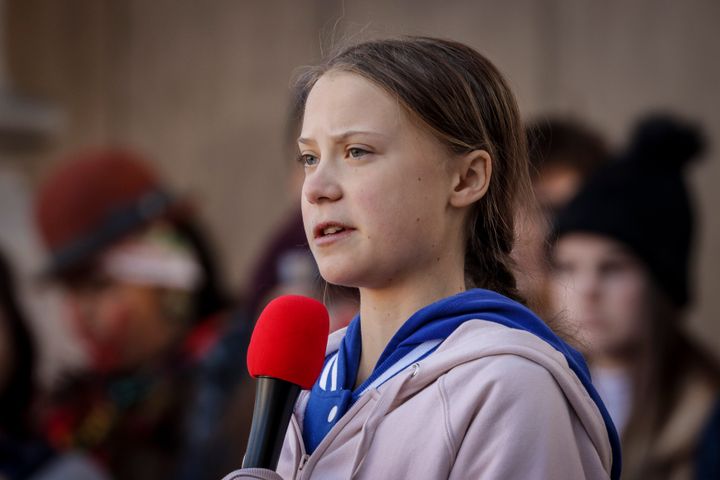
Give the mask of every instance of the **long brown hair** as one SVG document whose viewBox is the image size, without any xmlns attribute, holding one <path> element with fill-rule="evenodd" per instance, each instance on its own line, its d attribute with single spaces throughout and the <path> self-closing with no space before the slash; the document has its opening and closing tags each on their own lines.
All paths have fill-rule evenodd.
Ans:
<svg viewBox="0 0 720 480">
<path fill-rule="evenodd" d="M 345 71 L 360 75 L 379 86 L 396 98 L 412 118 L 416 119 L 452 152 L 460 154 L 476 150 L 486 150 L 492 159 L 492 174 L 487 194 L 472 207 L 467 219 L 465 273 L 467 286 L 490 289 L 522 301 L 512 272 L 510 255 L 515 237 L 514 221 L 517 207 L 531 195 L 525 138 L 516 101 L 505 79 L 491 62 L 468 46 L 452 41 L 423 37 L 407 37 L 399 39 L 369 41 L 345 48 L 318 66 L 310 68 L 303 73 L 297 82 L 296 99 L 302 113 L 309 92 L 320 77 L 330 71 Z"/>
<path fill-rule="evenodd" d="M 634 353 L 634 361 L 630 371 L 633 393 L 633 399 L 629 418 L 622 435 L 624 474 L 628 479 L 663 478 L 671 471 L 669 462 L 678 459 L 657 457 L 656 444 L 674 420 L 680 408 L 689 408 L 682 405 L 690 388 L 701 388 L 715 398 L 720 388 L 720 370 L 715 359 L 689 337 L 682 328 L 683 312 L 651 279 L 646 301 L 647 309 L 643 324 L 644 334 Z M 692 454 L 700 432 L 688 430 L 692 435 L 687 434 L 685 440 L 692 443 L 683 445 L 679 437 L 676 448 L 687 454 Z M 691 408 L 701 408 L 701 404 L 694 403 Z M 702 394 L 696 390 L 692 390 L 692 394 Z"/>
</svg>

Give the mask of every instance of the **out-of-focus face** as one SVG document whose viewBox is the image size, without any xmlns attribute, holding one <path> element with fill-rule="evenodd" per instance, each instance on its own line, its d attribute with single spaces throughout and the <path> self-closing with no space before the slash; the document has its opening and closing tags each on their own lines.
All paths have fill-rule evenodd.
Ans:
<svg viewBox="0 0 720 480">
<path fill-rule="evenodd" d="M 578 336 L 586 343 L 588 356 L 625 356 L 636 347 L 647 330 L 650 292 L 650 279 L 643 264 L 621 244 L 607 237 L 582 233 L 571 233 L 561 237 L 554 248 L 553 267 L 551 279 L 554 304 L 566 320 L 577 329 Z"/>
<path fill-rule="evenodd" d="M 111 371 L 121 369 L 133 369 L 162 357 L 189 325 L 189 317 L 192 313 L 192 300 L 203 274 L 200 266 L 186 241 L 169 225 L 158 223 L 111 246 L 99 254 L 90 269 L 76 275 L 66 284 L 71 313 L 76 329 L 85 343 L 98 371 Z"/>
<path fill-rule="evenodd" d="M 93 367 L 99 371 L 106 372 L 135 367 L 150 359 L 159 352 L 167 340 L 166 324 L 168 320 L 163 318 L 157 290 L 151 287 L 117 282 L 109 279 L 95 278 L 76 285 L 67 291 L 67 296 L 71 310 L 71 318 L 92 359 Z"/>
<path fill-rule="evenodd" d="M 309 93 L 299 145 L 306 172 L 302 196 L 302 209 L 307 237 L 323 277 L 331 283 L 356 287 L 383 288 L 423 274 L 458 244 L 459 228 L 449 227 L 448 198 L 451 188 L 451 176 L 447 167 L 449 154 L 435 138 L 412 122 L 396 100 L 370 81 L 352 73 L 332 72 L 321 77 Z"/>
</svg>

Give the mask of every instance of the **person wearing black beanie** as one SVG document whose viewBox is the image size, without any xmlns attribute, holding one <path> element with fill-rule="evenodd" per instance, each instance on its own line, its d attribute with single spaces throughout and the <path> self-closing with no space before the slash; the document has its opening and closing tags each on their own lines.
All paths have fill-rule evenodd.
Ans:
<svg viewBox="0 0 720 480">
<path fill-rule="evenodd" d="M 594 381 L 622 435 L 625 478 L 694 478 L 698 468 L 696 457 L 709 442 L 716 449 L 718 440 L 699 441 L 720 393 L 720 371 L 711 357 L 702 351 L 682 330 L 681 317 L 692 300 L 691 263 L 695 226 L 693 202 L 684 177 L 685 168 L 702 154 L 704 145 L 703 137 L 696 127 L 670 115 L 652 115 L 638 123 L 629 146 L 615 161 L 595 174 L 556 218 L 550 242 L 554 299 L 556 307 L 576 332 L 590 364 Z"/>
</svg>

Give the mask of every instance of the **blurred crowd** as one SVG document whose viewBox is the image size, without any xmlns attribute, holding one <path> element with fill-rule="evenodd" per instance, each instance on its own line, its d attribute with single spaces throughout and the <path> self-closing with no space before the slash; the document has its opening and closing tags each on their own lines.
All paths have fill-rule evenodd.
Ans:
<svg viewBox="0 0 720 480">
<path fill-rule="evenodd" d="M 47 253 L 45 265 L 33 274 L 33 283 L 61 291 L 63 317 L 80 342 L 86 362 L 67 371 L 49 386 L 37 383 L 38 336 L 33 327 L 44 319 L 29 320 L 28 299 L 20 299 L 12 248 L 0 246 L 0 479 L 216 479 L 241 464 L 248 433 L 255 390 L 245 370 L 245 354 L 254 319 L 270 298 L 290 292 L 322 299 L 331 312 L 332 330 L 345 326 L 357 312 L 357 292 L 324 284 L 307 246 L 298 203 L 258 251 L 246 292 L 232 292 L 222 283 L 222 262 L 211 245 L 207 230 L 198 220 L 198 206 L 169 188 L 140 153 L 111 148 L 74 153 L 56 162 L 33 193 L 31 222 Z M 692 264 L 696 225 L 692 196 L 684 175 L 703 154 L 704 140 L 700 128 L 672 115 L 653 115 L 639 121 L 627 146 L 613 151 L 595 130 L 572 118 L 543 118 L 528 123 L 527 131 L 536 202 L 523 213 L 515 256 L 519 283 L 529 305 L 586 356 L 596 385 L 623 439 L 624 479 L 720 478 L 720 370 L 715 357 L 701 348 L 684 330 L 683 317 L 693 300 Z M 298 200 L 303 170 L 294 167 L 289 188 Z"/>
</svg>

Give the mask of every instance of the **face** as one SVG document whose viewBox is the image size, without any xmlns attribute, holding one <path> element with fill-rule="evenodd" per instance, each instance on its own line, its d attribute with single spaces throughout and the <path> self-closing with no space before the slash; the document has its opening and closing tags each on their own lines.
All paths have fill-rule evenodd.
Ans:
<svg viewBox="0 0 720 480">
<path fill-rule="evenodd" d="M 365 288 L 383 288 L 424 274 L 448 255 L 460 234 L 448 210 L 448 193 L 451 189 L 451 174 L 448 169 L 449 153 L 435 138 L 413 122 L 395 99 L 373 83 L 353 73 L 331 72 L 322 76 L 311 90 L 307 102 L 299 145 L 301 159 L 305 165 L 305 179 L 302 191 L 302 210 L 307 238 L 322 275 L 330 283 Z"/>
<path fill-rule="evenodd" d="M 109 371 L 136 366 L 151 356 L 164 319 L 160 315 L 157 293 L 152 288 L 99 279 L 94 279 L 75 286 L 67 292 L 74 326 L 88 349 L 95 368 L 100 371 Z"/>
<path fill-rule="evenodd" d="M 96 370 L 106 372 L 124 369 L 132 369 L 159 357 L 168 347 L 183 327 L 184 323 L 172 314 L 174 306 L 183 306 L 187 296 L 179 291 L 160 287 L 147 283 L 120 278 L 116 272 L 115 276 L 99 265 L 108 264 L 108 259 L 116 259 L 118 253 L 124 253 L 126 248 L 121 244 L 110 249 L 101 256 L 95 267 L 73 282 L 66 291 L 73 326 L 84 342 Z M 136 270 L 140 265 L 136 262 L 132 265 Z"/>
<path fill-rule="evenodd" d="M 579 337 L 587 343 L 589 356 L 602 355 L 608 356 L 625 355 L 637 347 L 646 328 L 650 282 L 648 274 L 642 264 L 621 244 L 609 238 L 596 235 L 576 233 L 562 236 L 555 246 L 553 264 L 552 287 L 555 303 L 566 319 L 578 328 Z"/>
</svg>

